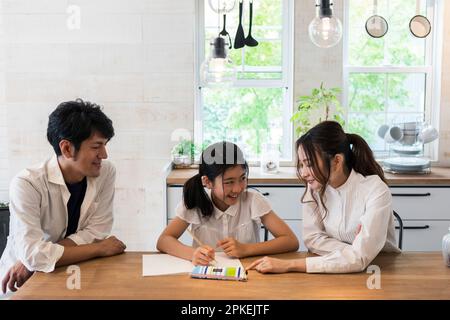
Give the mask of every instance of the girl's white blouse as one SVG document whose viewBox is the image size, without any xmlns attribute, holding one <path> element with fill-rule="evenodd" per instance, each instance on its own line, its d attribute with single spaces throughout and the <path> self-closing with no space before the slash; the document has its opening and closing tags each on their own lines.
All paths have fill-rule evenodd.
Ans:
<svg viewBox="0 0 450 320">
<path fill-rule="evenodd" d="M 234 205 L 230 206 L 227 210 L 223 211 L 214 206 L 213 214 L 209 217 L 203 217 L 199 208 L 191 209 L 186 208 L 183 201 L 178 204 L 176 211 L 177 216 L 191 225 L 191 230 L 196 237 L 206 245 L 215 248 L 218 241 L 227 237 L 231 237 L 242 243 L 255 243 L 260 241 L 261 222 L 260 218 L 271 211 L 272 209 L 268 201 L 258 192 L 250 189 L 240 194 L 238 202 Z M 205 189 L 205 190 L 211 200 L 211 190 Z M 193 247 L 200 246 L 193 240 Z"/>
</svg>

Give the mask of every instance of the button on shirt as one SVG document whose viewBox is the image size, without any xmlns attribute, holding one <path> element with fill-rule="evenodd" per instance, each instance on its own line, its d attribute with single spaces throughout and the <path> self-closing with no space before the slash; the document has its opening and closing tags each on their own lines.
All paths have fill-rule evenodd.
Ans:
<svg viewBox="0 0 450 320">
<path fill-rule="evenodd" d="M 325 209 L 320 205 L 319 194 L 313 193 L 319 203 L 319 207 L 313 202 L 304 203 L 303 209 L 303 239 L 308 250 L 321 256 L 306 258 L 307 272 L 316 273 L 346 273 L 363 271 L 377 255 L 380 251 L 391 252 L 400 252 L 396 244 L 394 220 L 391 194 L 387 185 L 376 175 L 364 176 L 352 170 L 346 182 L 337 189 L 327 185 L 324 196 L 324 203 L 328 210 L 326 217 L 322 220 L 325 215 Z M 305 201 L 313 201 L 310 193 L 305 197 Z M 358 234 L 358 226 L 362 227 Z"/>
<path fill-rule="evenodd" d="M 187 209 L 182 201 L 176 208 L 176 216 L 190 224 L 193 234 L 204 244 L 215 248 L 218 241 L 227 237 L 231 237 L 242 243 L 253 243 L 260 242 L 261 217 L 270 212 L 272 209 L 268 201 L 258 192 L 252 190 L 248 190 L 239 195 L 239 199 L 235 205 L 232 205 L 223 212 L 214 205 L 214 210 L 212 215 L 208 217 L 203 217 L 199 208 Z M 205 189 L 205 190 L 211 200 L 211 190 Z M 200 246 L 193 240 L 193 247 Z"/>
</svg>

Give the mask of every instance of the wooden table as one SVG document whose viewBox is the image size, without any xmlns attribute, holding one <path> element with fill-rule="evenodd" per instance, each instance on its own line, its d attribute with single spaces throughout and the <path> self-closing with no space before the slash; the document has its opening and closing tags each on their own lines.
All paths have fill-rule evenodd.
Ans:
<svg viewBox="0 0 450 320">
<path fill-rule="evenodd" d="M 450 268 L 444 265 L 442 256 L 440 252 L 427 253 L 380 254 L 371 264 L 381 267 L 381 289 L 367 289 L 367 280 L 373 274 L 364 272 L 353 274 L 307 274 L 295 273 L 262 275 L 253 270 L 249 272 L 249 280 L 245 282 L 191 279 L 187 274 L 151 277 L 142 277 L 142 255 L 147 253 L 129 252 L 118 256 L 96 259 L 79 264 L 81 272 L 81 290 L 70 290 L 65 286 L 69 275 L 66 267 L 57 268 L 53 273 L 35 273 L 13 297 L 13 299 L 192 299 L 249 300 L 332 299 L 450 299 Z M 305 257 L 306 253 L 291 253 L 277 256 L 281 258 L 294 258 Z M 253 257 L 242 260 L 244 267 L 257 258 Z"/>
</svg>

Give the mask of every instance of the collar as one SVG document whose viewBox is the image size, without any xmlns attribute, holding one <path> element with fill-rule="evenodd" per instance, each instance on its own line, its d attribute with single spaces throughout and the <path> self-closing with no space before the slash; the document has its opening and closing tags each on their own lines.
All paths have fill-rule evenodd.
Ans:
<svg viewBox="0 0 450 320">
<path fill-rule="evenodd" d="M 46 165 L 47 169 L 47 173 L 48 181 L 55 184 L 66 186 L 66 184 L 60 167 L 57 158 L 57 157 L 55 153 L 48 161 Z M 94 184 L 96 178 L 92 177 L 86 177 L 87 184 L 90 185 Z"/>
<path fill-rule="evenodd" d="M 228 215 L 229 216 L 236 216 L 239 203 L 239 202 L 234 205 L 229 206 L 225 211 L 221 211 L 220 209 L 216 207 L 212 199 L 211 192 L 211 190 L 209 189 L 205 189 L 208 196 L 213 204 L 214 210 L 213 215 L 217 221 L 218 220 L 221 219 L 224 214 Z"/>
<path fill-rule="evenodd" d="M 360 176 L 357 172 L 352 169 L 349 176 L 345 182 L 340 186 L 336 188 L 334 188 L 330 185 L 327 186 L 332 190 L 339 192 L 344 192 L 350 188 L 356 183 L 360 180 L 359 177 Z"/>
<path fill-rule="evenodd" d="M 47 173 L 48 181 L 55 184 L 62 185 L 66 185 L 60 166 L 59 166 L 56 154 L 54 156 L 49 159 L 46 166 L 47 166 Z"/>
</svg>

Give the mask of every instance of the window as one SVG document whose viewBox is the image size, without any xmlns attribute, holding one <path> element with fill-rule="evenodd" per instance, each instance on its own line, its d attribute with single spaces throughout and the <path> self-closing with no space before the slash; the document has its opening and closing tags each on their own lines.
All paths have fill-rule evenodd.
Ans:
<svg viewBox="0 0 450 320">
<path fill-rule="evenodd" d="M 235 142 L 241 147 L 250 162 L 257 161 L 267 144 L 275 144 L 280 152 L 280 160 L 292 161 L 292 127 L 289 120 L 292 114 L 292 45 L 293 39 L 292 30 L 293 0 L 258 0 L 253 2 L 253 18 L 252 35 L 260 43 L 255 47 L 246 47 L 239 49 L 230 49 L 229 54 L 237 70 L 237 82 L 232 86 L 201 87 L 199 73 L 201 64 L 209 52 L 211 39 L 217 36 L 223 27 L 223 18 L 211 9 L 208 0 L 198 0 L 199 22 L 198 20 L 197 85 L 198 91 L 196 96 L 195 119 L 195 142 L 206 145 L 223 140 Z M 235 8 L 226 15 L 226 29 L 230 33 L 233 44 L 239 20 L 239 0 L 236 0 Z M 248 33 L 249 20 L 249 1 L 245 0 L 243 6 L 243 26 L 246 37 Z"/>
<path fill-rule="evenodd" d="M 378 7 L 377 14 L 382 16 L 387 20 L 389 27 L 385 36 L 381 38 L 371 38 L 367 33 L 365 27 L 366 20 L 374 14 L 373 0 L 362 0 L 356 1 L 346 0 L 346 6 L 344 56 L 344 103 L 347 107 L 347 131 L 359 134 L 365 138 L 378 157 L 387 156 L 388 148 L 384 140 L 378 137 L 377 130 L 382 124 L 390 124 L 394 122 L 423 121 L 436 124 L 436 115 L 439 109 L 432 106 L 438 104 L 436 91 L 437 85 L 435 79 L 437 44 L 438 34 L 436 9 L 437 5 L 435 0 L 420 1 L 420 14 L 424 15 L 430 20 L 432 27 L 431 33 L 425 38 L 417 38 L 411 35 L 409 29 L 409 20 L 416 15 L 416 0 L 378 0 Z M 432 154 L 433 150 L 427 150 L 428 155 Z"/>
</svg>

